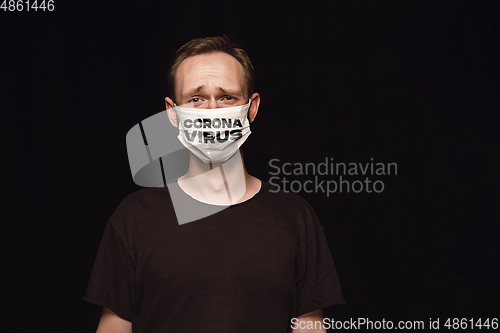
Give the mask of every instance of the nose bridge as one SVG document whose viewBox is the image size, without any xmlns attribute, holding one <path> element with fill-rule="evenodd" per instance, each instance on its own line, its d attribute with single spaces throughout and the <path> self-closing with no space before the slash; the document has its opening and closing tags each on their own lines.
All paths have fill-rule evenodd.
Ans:
<svg viewBox="0 0 500 333">
<path fill-rule="evenodd" d="M 218 104 L 214 96 L 211 96 L 208 102 L 208 107 L 209 109 L 213 109 L 218 108 Z"/>
</svg>

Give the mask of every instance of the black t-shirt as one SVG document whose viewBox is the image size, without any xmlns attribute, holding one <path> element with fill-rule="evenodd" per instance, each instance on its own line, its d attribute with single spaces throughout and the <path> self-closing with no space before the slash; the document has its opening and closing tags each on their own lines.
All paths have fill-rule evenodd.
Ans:
<svg viewBox="0 0 500 333">
<path fill-rule="evenodd" d="M 229 207 L 213 215 L 185 224 L 178 225 L 168 188 L 147 188 L 129 195 L 119 205 L 106 226 L 84 299 L 92 303 L 107 307 L 123 318 L 131 322 L 135 333 L 173 332 L 177 333 L 244 332 L 291 332 L 291 319 L 306 313 L 344 302 L 336 270 L 322 227 L 310 205 L 300 197 L 291 193 L 277 192 L 269 183 L 263 182 L 260 191 L 249 200 Z M 201 202 L 191 199 L 194 205 Z"/>
</svg>

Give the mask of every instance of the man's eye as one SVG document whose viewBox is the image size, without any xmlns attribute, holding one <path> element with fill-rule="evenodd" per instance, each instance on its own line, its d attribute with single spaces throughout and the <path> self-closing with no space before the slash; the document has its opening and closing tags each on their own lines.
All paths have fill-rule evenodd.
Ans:
<svg viewBox="0 0 500 333">
<path fill-rule="evenodd" d="M 228 100 L 232 100 L 235 98 L 231 96 L 225 96 L 225 99 Z"/>
<path fill-rule="evenodd" d="M 198 98 L 193 98 L 188 101 L 191 103 L 195 103 L 200 102 L 200 99 Z"/>
</svg>

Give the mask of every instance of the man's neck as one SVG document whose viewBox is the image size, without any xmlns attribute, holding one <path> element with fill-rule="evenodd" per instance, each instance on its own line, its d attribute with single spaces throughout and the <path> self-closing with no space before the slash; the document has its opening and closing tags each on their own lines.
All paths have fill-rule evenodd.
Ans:
<svg viewBox="0 0 500 333">
<path fill-rule="evenodd" d="M 219 205 L 230 205 L 248 200 L 259 191 L 261 182 L 258 179 L 248 174 L 244 165 L 243 155 L 239 151 L 225 163 L 205 163 L 190 153 L 190 163 L 188 171 L 185 175 L 179 178 L 179 185 L 181 189 L 196 200 L 210 204 Z"/>
</svg>

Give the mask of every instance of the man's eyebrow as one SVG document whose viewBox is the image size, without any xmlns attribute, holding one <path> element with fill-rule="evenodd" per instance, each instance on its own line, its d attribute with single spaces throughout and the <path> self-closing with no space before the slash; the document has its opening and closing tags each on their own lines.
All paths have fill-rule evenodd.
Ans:
<svg viewBox="0 0 500 333">
<path fill-rule="evenodd" d="M 187 97 L 198 93 L 202 90 L 206 88 L 206 85 L 201 85 L 197 87 L 192 90 L 187 92 L 184 97 Z"/>
<path fill-rule="evenodd" d="M 224 94 L 231 95 L 240 96 L 238 95 L 243 95 L 243 92 L 242 91 L 240 92 L 236 90 L 227 90 L 227 91 L 222 88 L 223 87 L 218 87 L 218 90 Z"/>
</svg>

